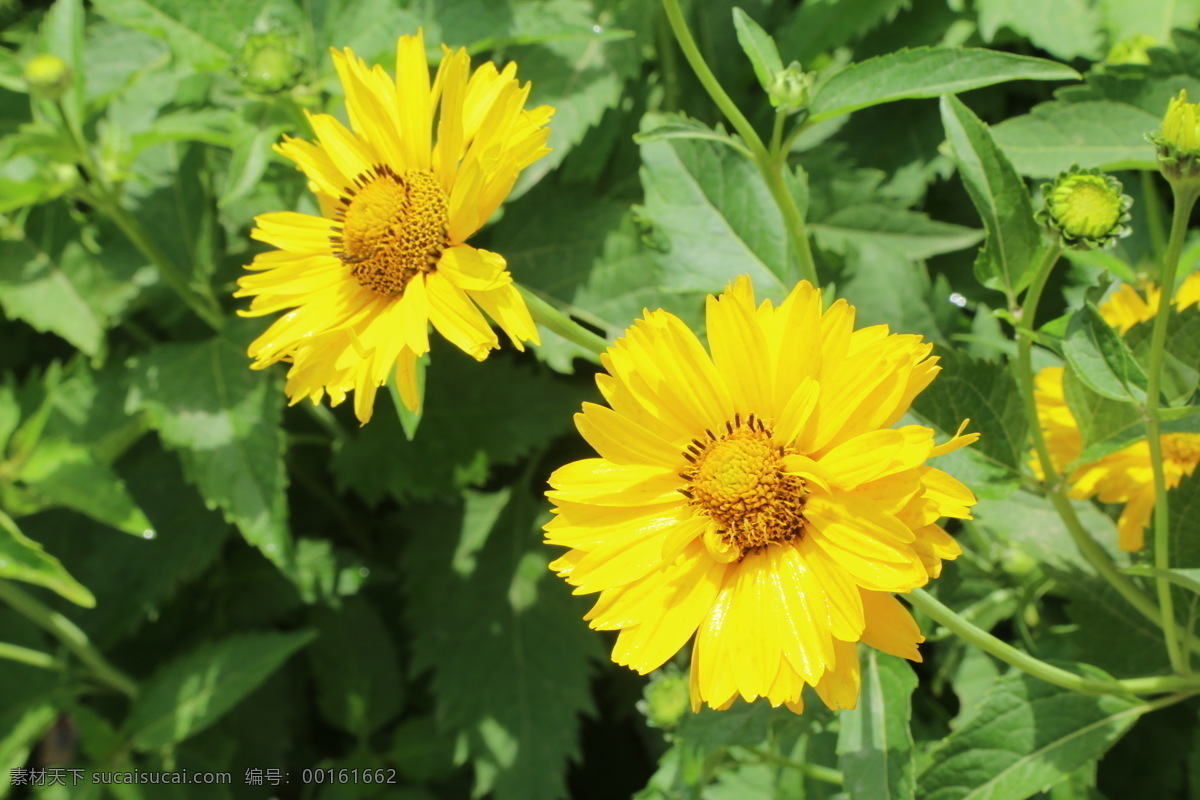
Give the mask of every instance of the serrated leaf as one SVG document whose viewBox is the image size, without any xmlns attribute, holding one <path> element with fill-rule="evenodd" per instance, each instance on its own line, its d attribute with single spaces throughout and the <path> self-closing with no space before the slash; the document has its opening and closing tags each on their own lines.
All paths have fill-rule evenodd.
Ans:
<svg viewBox="0 0 1200 800">
<path fill-rule="evenodd" d="M 1129 104 L 1101 100 L 1075 103 L 1050 102 L 1038 105 L 1028 114 L 1007 119 L 991 128 L 994 138 L 1011 160 L 1017 171 L 1028 177 L 1052 178 L 1076 164 L 1083 168 L 1100 168 L 1106 170 L 1133 169 L 1157 169 L 1154 147 L 1146 140 L 1146 134 L 1159 128 L 1161 118 Z"/>
<path fill-rule="evenodd" d="M 220 13 L 213 13 L 210 7 L 190 3 L 185 0 L 157 0 L 152 3 L 147 0 L 99 0 L 93 3 L 94 9 L 108 20 L 162 39 L 170 45 L 176 56 L 200 70 L 217 71 L 228 68 L 236 44 L 253 25 L 254 18 L 263 11 L 260 3 L 228 3 L 222 5 Z"/>
<path fill-rule="evenodd" d="M 1097 59 L 1104 41 L 1100 26 L 1100 16 L 1093 4 L 1083 0 L 1059 0 L 1053 3 L 1046 3 L 1039 0 L 980 0 L 977 4 L 980 33 L 987 42 L 992 42 L 1000 28 L 1005 27 L 1028 38 L 1033 45 L 1065 61 L 1080 58 Z"/>
<path fill-rule="evenodd" d="M 738 40 L 744 52 L 749 59 L 760 84 L 764 91 L 770 92 L 774 76 L 783 70 L 783 64 L 774 41 L 764 29 L 740 8 L 735 7 L 732 12 Z"/>
<path fill-rule="evenodd" d="M 839 767 L 846 780 L 845 788 L 851 797 L 871 798 L 875 800 L 900 800 L 913 797 L 915 772 L 912 734 L 910 728 L 911 696 L 917 685 L 916 675 L 903 659 L 881 653 L 873 648 L 862 646 L 860 650 L 862 683 L 857 707 L 840 715 L 841 727 L 838 742 Z"/>
<path fill-rule="evenodd" d="M 872 203 L 845 207 L 808 226 L 820 246 L 842 253 L 848 248 L 875 247 L 915 260 L 925 259 L 937 255 L 963 249 L 978 243 L 984 235 L 978 230 L 930 219 L 926 214 Z"/>
<path fill-rule="evenodd" d="M 1173 405 L 1185 402 L 1192 396 L 1200 383 L 1200 359 L 1196 358 L 1200 350 L 1200 308 L 1191 307 L 1178 313 L 1169 313 L 1162 363 L 1161 390 L 1166 403 Z M 1122 337 L 1143 369 L 1149 369 L 1151 339 L 1153 319 L 1132 326 Z"/>
<path fill-rule="evenodd" d="M 564 795 L 567 760 L 578 756 L 578 715 L 592 711 L 589 683 L 593 659 L 600 657 L 599 640 L 581 619 L 585 604 L 556 582 L 545 566 L 552 556 L 536 535 L 532 495 L 522 486 L 516 488 L 493 525 L 491 514 L 471 515 L 475 497 L 468 494 L 466 508 L 434 508 L 406 519 L 412 535 L 402 563 L 407 573 L 409 626 L 414 633 L 412 665 L 415 675 L 432 669 L 430 681 L 440 728 L 464 738 L 467 758 L 474 763 L 476 794 L 492 791 L 498 800 L 550 800 Z M 456 527 L 466 539 L 486 538 L 475 558 L 455 569 Z M 477 500 L 490 508 L 495 498 L 481 495 Z"/>
<path fill-rule="evenodd" d="M 161 345 L 132 362 L 129 410 L 144 410 L 167 447 L 178 450 L 190 480 L 194 481 L 208 504 L 221 509 L 229 521 L 235 523 L 247 541 L 285 570 L 292 556 L 284 492 L 287 480 L 282 458 L 286 443 L 280 426 L 284 396 L 274 381 L 260 372 L 250 371 L 243 344 L 230 338 L 218 337 L 197 343 Z"/>
<path fill-rule="evenodd" d="M 1105 320 L 1094 306 L 1089 302 L 1071 315 L 1062 344 L 1063 353 L 1075 375 L 1092 390 L 1106 397 L 1120 401 L 1141 403 L 1145 401 L 1148 377 L 1124 340 Z"/>
<path fill-rule="evenodd" d="M 1065 65 L 1047 60 L 976 48 L 925 47 L 891 53 L 852 65 L 834 75 L 822 85 L 812 103 L 810 119 L 813 123 L 864 108 L 903 99 L 929 98 L 952 94 L 1014 80 L 1074 80 L 1080 77 L 1076 71 Z"/>
<path fill-rule="evenodd" d="M 401 710 L 404 695 L 398 656 L 393 639 L 376 610 L 362 597 L 346 599 L 340 609 L 319 609 L 311 620 L 320 635 L 307 651 L 314 678 L 317 706 L 325 719 L 362 741 Z"/>
<path fill-rule="evenodd" d="M 931 755 L 931 762 L 917 778 L 924 800 L 1022 800 L 1056 783 L 1093 759 L 1099 758 L 1149 707 L 1124 697 L 1084 695 L 1049 684 L 1025 674 L 1012 674 L 1001 679 L 992 691 L 985 696 L 977 713 L 962 727 L 953 731 Z M 1107 677 L 1101 671 L 1084 664 L 1074 668 L 1088 676 Z"/>
<path fill-rule="evenodd" d="M 1081 434 L 1083 449 L 1076 463 L 1090 463 L 1139 441 L 1145 441 L 1147 434 L 1140 408 L 1132 404 L 1109 399 L 1091 390 L 1072 372 L 1068 370 L 1064 374 L 1063 387 L 1064 397 Z M 1160 424 L 1160 432 L 1164 434 L 1177 433 L 1200 434 L 1200 414 L 1169 414 Z"/>
<path fill-rule="evenodd" d="M 0 578 L 15 580 L 42 586 L 55 592 L 64 598 L 80 606 L 91 608 L 96 605 L 95 598 L 87 588 L 81 584 L 64 568 L 59 560 L 45 551 L 39 543 L 25 536 L 13 520 L 0 511 Z"/>
<path fill-rule="evenodd" d="M 719 292 L 733 276 L 744 273 L 752 278 L 760 294 L 781 297 L 785 291 L 785 276 L 790 273 L 787 237 L 783 218 L 757 168 L 744 157 L 714 142 L 676 139 L 642 144 L 642 183 L 645 194 L 645 212 L 667 252 L 661 257 L 662 284 L 667 290 Z M 642 130 L 652 130 L 670 121 L 667 115 L 649 114 L 642 121 Z"/>
<path fill-rule="evenodd" d="M 333 455 L 334 476 L 341 490 L 353 490 L 373 505 L 389 494 L 401 500 L 430 499 L 452 493 L 466 486 L 483 484 L 494 468 L 511 463 L 568 428 L 580 402 L 588 396 L 588 388 L 557 379 L 552 372 L 534 363 L 518 363 L 504 354 L 493 356 L 481 365 L 441 344 L 435 344 L 428 376 L 427 400 L 419 431 L 411 443 L 405 437 L 394 411 L 379 397 L 375 416 L 369 426 L 349 434 Z"/>
<path fill-rule="evenodd" d="M 981 524 L 1019 551 L 1027 554 L 1042 564 L 1060 571 L 1090 575 L 1095 572 L 1090 563 L 1079 553 L 1058 513 L 1047 498 L 1021 490 L 1004 499 L 981 499 L 972 511 Z M 1084 501 L 1072 501 L 1072 506 L 1083 525 L 1103 547 L 1116 557 L 1116 544 L 1117 536 L 1115 523 L 1092 503 Z"/>
<path fill-rule="evenodd" d="M 202 645 L 195 650 L 162 666 L 144 685 L 130 710 L 125 734 L 136 749 L 145 751 L 180 742 L 212 725 L 281 666 L 292 654 L 316 638 L 313 631 L 283 634 L 266 632 L 232 636 L 219 642 Z"/>
<path fill-rule="evenodd" d="M 101 462 L 86 448 L 61 438 L 46 438 L 38 443 L 16 472 L 15 478 L 35 491 L 39 500 L 47 505 L 63 505 L 127 533 L 140 537 L 153 535 L 152 525 L 130 496 L 123 481 L 107 466 Z"/>
<path fill-rule="evenodd" d="M 904 0 L 807 0 L 796 8 L 793 15 L 778 32 L 777 37 L 782 51 L 804 63 L 824 52 L 830 52 L 871 30 L 896 14 L 906 4 Z"/>
<path fill-rule="evenodd" d="M 1041 233 L 1034 219 L 1032 206 L 1027 189 L 1007 158 L 994 141 L 986 125 L 955 97 L 944 97 L 941 103 L 942 118 L 960 176 L 987 230 L 987 241 L 975 264 L 976 277 L 986 286 L 1003 291 L 1011 301 L 1028 284 L 1040 247 Z"/>
<path fill-rule="evenodd" d="M 948 350 L 939 352 L 941 371 L 931 384 L 918 395 L 912 409 L 943 432 L 954 433 L 963 419 L 971 418 L 970 431 L 981 431 L 982 437 L 970 447 L 991 462 L 1018 473 L 1027 458 L 1027 422 L 1010 372 L 995 362 L 972 358 L 964 353 Z"/>
</svg>

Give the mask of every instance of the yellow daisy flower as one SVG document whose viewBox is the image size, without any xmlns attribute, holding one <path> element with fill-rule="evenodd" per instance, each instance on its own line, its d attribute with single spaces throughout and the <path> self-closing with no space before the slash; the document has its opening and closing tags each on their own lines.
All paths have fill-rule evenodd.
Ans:
<svg viewBox="0 0 1200 800">
<path fill-rule="evenodd" d="M 1154 482 L 1148 441 L 1143 440 L 1095 461 L 1076 466 L 1068 477 L 1071 496 L 1081 500 L 1095 496 L 1104 503 L 1125 503 L 1118 521 L 1118 545 L 1122 551 L 1137 552 L 1144 546 L 1144 531 L 1150 522 L 1155 500 Z M 1056 472 L 1060 473 L 1083 453 L 1082 437 L 1076 420 L 1064 397 L 1062 366 L 1042 369 L 1035 377 L 1035 398 L 1039 422 Z M 1131 286 L 1123 283 L 1098 309 L 1104 320 L 1123 334 L 1138 323 L 1151 320 L 1157 312 L 1162 292 L 1153 284 L 1146 284 L 1145 299 Z M 1200 434 L 1174 433 L 1160 437 L 1167 488 L 1174 488 L 1200 464 Z M 1200 303 L 1200 271 L 1190 275 L 1179 287 L 1172 302 L 1178 312 Z M 1030 463 L 1039 480 L 1045 476 L 1035 452 Z"/>
<path fill-rule="evenodd" d="M 550 565 L 582 594 L 600 593 L 587 618 L 593 628 L 620 631 L 611 658 L 644 674 L 662 665 L 694 635 L 690 685 L 692 706 L 728 707 L 739 694 L 748 701 L 761 696 L 799 712 L 806 683 L 832 708 L 853 708 L 859 692 L 858 642 L 916 661 L 922 636 L 910 613 L 891 595 L 923 585 L 961 550 L 935 522 L 942 517 L 967 518 L 975 498 L 965 485 L 923 462 L 974 441 L 979 434 L 959 435 L 939 447 L 931 429 L 915 425 L 891 429 L 940 369 L 919 336 L 890 334 L 883 324 L 854 331 L 854 309 L 841 299 L 822 314 L 820 291 L 803 281 L 778 308 L 768 301 L 757 306 L 750 280 L 744 277 L 718 297 L 707 299 L 708 351 L 678 318 L 664 311 L 647 312 L 603 356 L 597 383 L 608 405 L 585 404 L 576 426 L 600 456 L 564 465 L 549 478 L 555 518 L 545 526 L 546 542 L 570 549 Z"/>
<path fill-rule="evenodd" d="M 521 171 L 545 154 L 551 107 L 524 108 L 531 86 L 518 84 L 512 62 L 499 72 L 490 61 L 471 72 L 469 55 L 443 47 L 443 60 L 431 85 L 422 33 L 399 38 L 395 81 L 379 65 L 370 68 L 349 49 L 332 54 L 346 97 L 349 130 L 330 114 L 308 114 L 317 142 L 288 138 L 274 148 L 306 174 L 323 216 L 283 212 L 260 215 L 251 236 L 279 249 L 256 256 L 236 295 L 254 297 L 246 317 L 290 309 L 248 348 L 258 370 L 280 360 L 291 361 L 286 390 L 293 404 L 306 396 L 317 404 L 327 393 L 333 406 L 355 390 L 355 414 L 363 424 L 371 418 L 375 393 L 394 370 L 401 396 L 408 408 L 417 408 L 416 360 L 429 350 L 428 325 L 479 361 L 500 344 L 483 313 L 498 324 L 520 350 L 524 341 L 539 343 L 536 329 L 500 255 L 465 244 L 507 197 Z"/>
</svg>

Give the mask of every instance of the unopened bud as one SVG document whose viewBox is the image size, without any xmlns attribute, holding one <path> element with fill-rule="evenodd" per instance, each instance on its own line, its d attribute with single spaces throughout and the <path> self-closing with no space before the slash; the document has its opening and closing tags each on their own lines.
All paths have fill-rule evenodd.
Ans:
<svg viewBox="0 0 1200 800">
<path fill-rule="evenodd" d="M 1122 185 L 1114 178 L 1096 169 L 1084 170 L 1074 167 L 1060 175 L 1053 183 L 1043 185 L 1044 205 L 1037 215 L 1040 222 L 1060 234 L 1065 245 L 1078 249 L 1106 248 L 1131 232 L 1129 227 L 1131 198 L 1122 193 Z"/>
<path fill-rule="evenodd" d="M 72 85 L 74 78 L 72 68 L 61 58 L 52 54 L 40 54 L 29 61 L 24 68 L 24 77 L 31 94 L 51 100 L 56 100 L 62 97 Z"/>
<path fill-rule="evenodd" d="M 799 63 L 794 61 L 785 68 L 774 75 L 771 81 L 768 92 L 771 105 L 776 108 L 789 113 L 801 111 L 809 106 L 814 79 L 812 74 L 804 72 Z"/>
<path fill-rule="evenodd" d="M 264 94 L 272 94 L 284 91 L 292 87 L 301 75 L 303 63 L 297 51 L 296 44 L 291 37 L 276 31 L 254 34 L 248 37 L 238 57 L 236 67 L 239 78 L 248 90 Z"/>
</svg>

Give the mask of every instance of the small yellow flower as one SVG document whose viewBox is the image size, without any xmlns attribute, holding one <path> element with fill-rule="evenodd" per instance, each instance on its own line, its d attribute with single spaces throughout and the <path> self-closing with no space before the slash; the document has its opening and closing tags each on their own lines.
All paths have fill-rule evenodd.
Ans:
<svg viewBox="0 0 1200 800">
<path fill-rule="evenodd" d="M 555 518 L 545 526 L 546 542 L 569 549 L 550 566 L 581 594 L 600 593 L 587 618 L 593 628 L 620 631 L 611 658 L 644 674 L 661 666 L 693 637 L 690 690 L 692 707 L 727 708 L 738 695 L 802 711 L 802 689 L 811 684 L 829 708 L 853 708 L 859 694 L 858 642 L 916 661 L 922 636 L 910 614 L 892 595 L 926 584 L 961 549 L 936 523 L 941 517 L 967 518 L 976 498 L 962 483 L 924 462 L 974 441 L 979 434 L 959 435 L 937 446 L 931 429 L 917 425 L 892 428 L 940 369 L 919 336 L 890 334 L 883 324 L 854 331 L 854 309 L 841 299 L 822 313 L 821 292 L 802 281 L 782 304 L 756 303 L 750 280 L 744 277 L 707 305 L 708 351 L 678 318 L 664 311 L 646 312 L 601 358 L 606 371 L 596 381 L 608 405 L 585 404 L 576 426 L 600 455 L 561 466 L 549 479 Z"/>
<path fill-rule="evenodd" d="M 1043 185 L 1044 206 L 1037 216 L 1040 221 L 1060 234 L 1065 245 L 1080 249 L 1103 248 L 1111 245 L 1118 239 L 1131 233 L 1128 224 L 1132 199 L 1122 193 L 1122 185 L 1113 177 L 1094 169 L 1085 171 L 1073 166 L 1069 171 L 1061 173 L 1054 183 Z"/>
<path fill-rule="evenodd" d="M 254 296 L 247 317 L 289 310 L 248 348 L 256 369 L 283 360 L 291 362 L 286 390 L 293 404 L 308 396 L 316 404 L 327 394 L 335 406 L 354 390 L 356 415 L 363 424 L 370 419 L 376 392 L 394 371 L 401 397 L 409 408 L 417 408 L 416 360 L 429 350 L 428 325 L 479 361 L 500 345 L 485 313 L 522 349 L 522 341 L 538 342 L 537 330 L 501 256 L 466 244 L 506 198 L 521 171 L 545 154 L 551 107 L 524 108 L 531 87 L 518 84 L 512 62 L 501 72 L 489 61 L 471 72 L 468 53 L 443 48 L 443 59 L 431 86 L 422 33 L 399 38 L 395 80 L 379 66 L 370 68 L 349 49 L 332 54 L 345 94 L 350 130 L 328 114 L 309 115 L 317 143 L 289 138 L 275 147 L 307 176 L 323 215 L 280 212 L 260 215 L 251 236 L 278 248 L 255 257 L 235 296 Z"/>
<path fill-rule="evenodd" d="M 1114 44 L 1105 58 L 1105 64 L 1112 65 L 1137 64 L 1143 65 L 1150 63 L 1148 49 L 1157 45 L 1158 41 L 1155 37 L 1147 34 L 1135 34 Z"/>
<path fill-rule="evenodd" d="M 1118 522 L 1119 547 L 1133 553 L 1144 546 L 1144 530 L 1150 521 L 1155 495 L 1148 441 L 1141 441 L 1093 462 L 1077 465 L 1068 477 L 1072 496 L 1081 499 L 1096 496 L 1104 503 L 1126 503 Z M 1066 402 L 1063 387 L 1063 367 L 1045 368 L 1035 376 L 1035 397 L 1039 422 L 1046 439 L 1054 468 L 1059 473 L 1082 453 L 1082 438 L 1076 419 Z M 1160 289 L 1150 282 L 1145 288 L 1145 298 L 1128 284 L 1123 284 L 1099 306 L 1098 310 L 1106 322 L 1122 334 L 1137 324 L 1151 320 L 1157 312 L 1161 297 Z M 1161 443 L 1168 489 L 1177 486 L 1184 476 L 1192 474 L 1200 460 L 1200 434 L 1175 433 L 1161 435 Z M 1183 281 L 1171 302 L 1178 312 L 1200 303 L 1200 272 L 1194 272 Z M 1039 457 L 1032 453 L 1030 464 L 1039 478 L 1044 477 Z"/>
</svg>

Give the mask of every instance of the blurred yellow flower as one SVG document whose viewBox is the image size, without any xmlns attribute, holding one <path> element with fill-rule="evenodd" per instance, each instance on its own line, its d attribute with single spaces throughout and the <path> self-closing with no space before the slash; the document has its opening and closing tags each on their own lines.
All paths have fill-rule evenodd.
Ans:
<svg viewBox="0 0 1200 800">
<path fill-rule="evenodd" d="M 757 306 L 749 279 L 743 277 L 720 296 L 708 298 L 707 323 L 711 354 L 678 318 L 664 311 L 647 312 L 601 357 L 606 371 L 596 381 L 609 405 L 585 404 L 576 426 L 600 456 L 566 464 L 549 478 L 555 518 L 546 525 L 546 542 L 570 549 L 550 566 L 583 594 L 601 593 L 587 617 L 593 629 L 620 630 L 611 658 L 644 674 L 662 665 L 694 635 L 690 688 L 692 706 L 728 707 L 738 695 L 801 711 L 803 686 L 809 684 L 830 708 L 853 708 L 859 692 L 858 642 L 916 661 L 922 636 L 910 614 L 892 595 L 924 585 L 961 549 L 935 522 L 942 517 L 967 518 L 976 498 L 963 484 L 924 461 L 975 441 L 979 434 L 961 435 L 935 446 L 933 430 L 915 424 L 891 429 L 940 369 L 919 336 L 890 334 L 883 325 L 854 331 L 854 309 L 840 299 L 822 314 L 820 291 L 803 281 L 778 308 L 768 301 Z"/>
<path fill-rule="evenodd" d="M 428 325 L 479 361 L 500 344 L 483 313 L 494 320 L 520 350 L 524 341 L 538 342 L 536 329 L 500 255 L 464 244 L 500 206 L 523 169 L 544 155 L 552 107 L 524 108 L 531 87 L 519 85 L 512 62 L 501 72 L 489 61 L 471 72 L 469 55 L 443 47 L 443 59 L 431 86 L 422 34 L 399 38 L 395 81 L 379 65 L 370 68 L 349 49 L 332 55 L 345 92 L 350 130 L 329 114 L 308 115 L 317 143 L 290 138 L 275 147 L 307 176 L 323 215 L 280 212 L 260 215 L 251 236 L 278 248 L 255 257 L 235 296 L 254 296 L 247 317 L 290 309 L 248 348 L 256 369 L 283 360 L 291 362 L 286 390 L 292 404 L 307 396 L 316 404 L 327 394 L 334 406 L 355 390 L 355 414 L 363 424 L 370 419 L 376 392 L 394 371 L 402 399 L 411 409 L 417 406 L 416 360 L 429 350 Z"/>
<path fill-rule="evenodd" d="M 1104 503 L 1126 503 L 1118 520 L 1118 544 L 1123 551 L 1134 552 L 1144 547 L 1144 530 L 1150 521 L 1155 495 L 1148 440 L 1143 440 L 1095 461 L 1077 465 L 1067 478 L 1072 496 L 1081 499 L 1095 496 Z M 1064 370 L 1061 366 L 1042 369 L 1035 378 L 1035 396 L 1038 418 L 1056 471 L 1060 473 L 1083 453 L 1082 438 L 1077 421 L 1066 402 L 1063 389 Z M 1157 286 L 1147 284 L 1145 298 L 1129 285 L 1122 285 L 1098 309 L 1105 320 L 1123 334 L 1136 324 L 1150 320 L 1157 311 L 1161 293 Z M 1174 433 L 1161 436 L 1167 489 L 1176 487 L 1185 475 L 1192 475 L 1200 461 L 1200 434 Z M 1178 311 L 1200 303 L 1200 271 L 1183 281 L 1172 302 Z M 1040 479 L 1044 477 L 1039 458 L 1033 453 L 1030 464 Z"/>
</svg>

